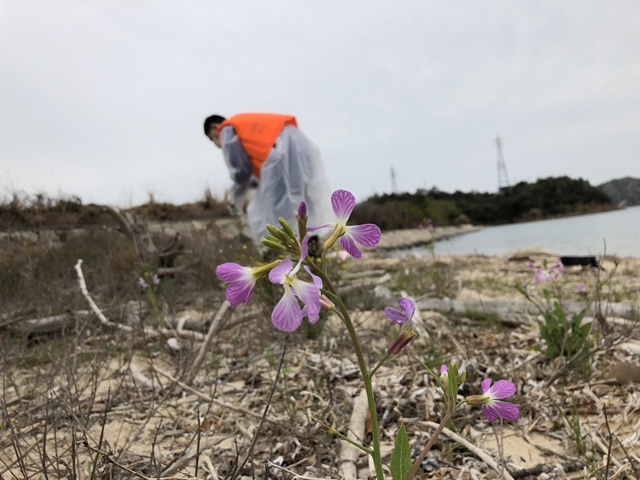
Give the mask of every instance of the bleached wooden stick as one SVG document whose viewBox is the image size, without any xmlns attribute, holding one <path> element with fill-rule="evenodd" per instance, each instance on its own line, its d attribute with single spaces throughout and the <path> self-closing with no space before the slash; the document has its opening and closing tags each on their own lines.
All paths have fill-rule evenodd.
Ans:
<svg viewBox="0 0 640 480">
<path fill-rule="evenodd" d="M 348 438 L 357 442 L 361 441 L 365 434 L 366 422 L 368 406 L 366 390 L 363 389 L 356 399 L 350 419 L 347 435 Z M 345 480 L 355 480 L 358 478 L 357 461 L 362 451 L 353 445 L 345 441 L 341 441 L 339 469 Z"/>
<path fill-rule="evenodd" d="M 229 308 L 232 305 L 225 299 L 222 305 L 213 319 L 207 334 L 198 354 L 191 367 L 187 375 L 184 384 L 191 385 L 203 362 L 206 354 L 209 348 L 214 335 L 218 330 L 221 324 L 222 319 Z"/>
</svg>

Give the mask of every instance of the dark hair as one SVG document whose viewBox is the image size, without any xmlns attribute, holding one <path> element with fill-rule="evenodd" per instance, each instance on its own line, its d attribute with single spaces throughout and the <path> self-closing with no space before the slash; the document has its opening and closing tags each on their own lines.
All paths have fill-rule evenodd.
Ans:
<svg viewBox="0 0 640 480">
<path fill-rule="evenodd" d="M 219 124 L 225 121 L 225 117 L 223 117 L 219 115 L 212 115 L 208 117 L 207 117 L 204 122 L 204 131 L 205 135 L 208 135 L 210 129 L 213 124 Z"/>
</svg>

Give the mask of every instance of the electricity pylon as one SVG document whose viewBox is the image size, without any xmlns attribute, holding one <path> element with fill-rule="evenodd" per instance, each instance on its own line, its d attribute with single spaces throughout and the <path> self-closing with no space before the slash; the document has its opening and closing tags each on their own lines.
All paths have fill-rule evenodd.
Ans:
<svg viewBox="0 0 640 480">
<path fill-rule="evenodd" d="M 391 175 L 392 189 L 392 193 L 397 194 L 398 192 L 397 184 L 396 179 L 395 170 L 392 166 L 391 168 Z"/>
<path fill-rule="evenodd" d="M 509 180 L 506 166 L 504 158 L 502 151 L 502 143 L 500 137 L 496 137 L 497 153 L 497 159 L 498 181 L 498 191 L 499 193 L 508 191 L 509 185 Z"/>
</svg>

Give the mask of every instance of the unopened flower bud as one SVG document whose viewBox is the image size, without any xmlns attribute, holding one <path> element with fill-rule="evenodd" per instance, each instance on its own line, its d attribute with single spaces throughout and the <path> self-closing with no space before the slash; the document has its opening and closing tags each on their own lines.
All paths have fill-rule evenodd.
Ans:
<svg viewBox="0 0 640 480">
<path fill-rule="evenodd" d="M 288 243 L 289 239 L 289 238 L 286 233 L 272 225 L 268 224 L 267 225 L 267 229 L 270 233 L 270 234 L 276 238 L 281 242 L 286 243 Z"/>
<path fill-rule="evenodd" d="M 387 348 L 386 353 L 389 355 L 393 355 L 397 354 L 402 350 L 417 336 L 417 332 L 413 328 L 409 328 L 409 329 L 402 331 L 398 338 Z"/>
<path fill-rule="evenodd" d="M 446 365 L 442 365 L 440 371 L 440 377 L 443 384 L 445 388 L 448 388 L 449 380 L 448 373 L 448 369 Z"/>
<path fill-rule="evenodd" d="M 327 310 L 331 310 L 335 308 L 335 304 L 325 295 L 321 295 L 320 298 L 320 303 L 321 307 Z"/>
<path fill-rule="evenodd" d="M 295 234 L 293 230 L 286 220 L 284 218 L 280 217 L 278 220 L 282 227 L 282 228 L 288 237 L 295 240 L 296 238 Z"/>
<path fill-rule="evenodd" d="M 306 205 L 304 201 L 302 201 L 299 206 L 298 209 L 297 214 L 300 220 L 301 219 L 305 219 L 307 216 L 307 209 Z"/>
<path fill-rule="evenodd" d="M 265 246 L 271 249 L 281 251 L 285 251 L 287 250 L 285 246 L 280 243 L 275 242 L 271 240 L 265 238 L 261 240 L 261 243 Z"/>
</svg>

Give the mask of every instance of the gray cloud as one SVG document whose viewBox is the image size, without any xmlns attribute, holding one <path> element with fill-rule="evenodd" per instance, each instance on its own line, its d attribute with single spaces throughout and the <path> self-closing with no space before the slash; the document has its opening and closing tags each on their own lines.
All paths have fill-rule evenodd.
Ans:
<svg viewBox="0 0 640 480">
<path fill-rule="evenodd" d="M 416 1 L 288 2 L 82 2 L 8 1 L 0 9 L 0 186 L 11 189 L 80 195 L 83 200 L 121 205 L 143 203 L 151 190 L 160 201 L 183 202 L 199 198 L 207 185 L 220 195 L 230 183 L 222 157 L 201 133 L 201 122 L 209 113 L 231 114 L 244 111 L 270 111 L 296 114 L 302 130 L 320 146 L 332 186 L 351 189 L 359 197 L 391 190 L 390 167 L 395 169 L 399 189 L 409 191 L 421 188 L 495 190 L 496 182 L 494 138 L 502 135 L 510 178 L 524 181 L 552 175 L 582 176 L 595 183 L 626 175 L 639 176 L 637 159 L 640 149 L 640 4 L 632 1 L 511 2 L 494 0 L 449 3 Z"/>
</svg>

